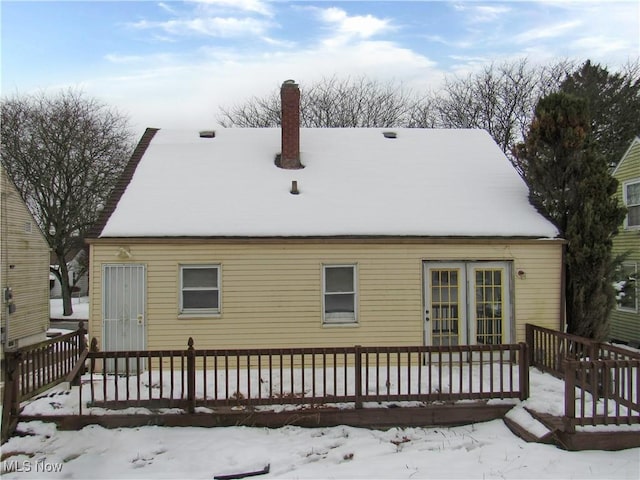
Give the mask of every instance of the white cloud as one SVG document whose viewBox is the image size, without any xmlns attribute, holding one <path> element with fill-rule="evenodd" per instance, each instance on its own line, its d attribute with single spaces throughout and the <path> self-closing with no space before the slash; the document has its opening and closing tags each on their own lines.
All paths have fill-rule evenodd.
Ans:
<svg viewBox="0 0 640 480">
<path fill-rule="evenodd" d="M 131 27 L 142 30 L 161 30 L 169 34 L 178 35 L 190 35 L 195 34 L 223 38 L 244 36 L 245 35 L 262 35 L 267 31 L 270 25 L 265 21 L 248 17 L 243 18 L 229 17 L 203 17 L 201 18 L 180 19 L 164 21 L 150 21 L 142 20 L 130 25 Z"/>
<path fill-rule="evenodd" d="M 309 7 L 309 9 L 318 13 L 318 17 L 331 31 L 331 35 L 323 40 L 323 43 L 328 46 L 333 46 L 344 45 L 353 40 L 364 39 L 368 39 L 376 35 L 393 30 L 390 20 L 378 18 L 372 15 L 363 15 L 349 16 L 345 10 L 336 7 L 332 7 L 325 9 L 319 9 L 315 7 Z"/>
<path fill-rule="evenodd" d="M 475 43 L 470 41 L 466 40 L 459 39 L 451 40 L 446 39 L 439 35 L 427 35 L 423 37 L 429 41 L 437 43 L 450 47 L 464 49 L 469 48 L 475 45 Z"/>
<path fill-rule="evenodd" d="M 604 57 L 604 56 L 620 52 L 627 52 L 633 48 L 633 44 L 630 42 L 622 39 L 604 35 L 590 35 L 573 40 L 569 46 L 577 51 L 590 51 L 594 57 Z M 640 55 L 640 37 L 636 42 L 636 47 L 638 48 L 638 52 Z"/>
<path fill-rule="evenodd" d="M 267 16 L 272 16 L 273 12 L 268 2 L 257 0 L 190 0 L 193 2 L 201 5 L 205 7 L 222 8 L 230 10 L 237 10 L 247 12 L 256 13 Z"/>
<path fill-rule="evenodd" d="M 377 18 L 371 15 L 359 16 L 348 16 L 344 10 L 334 7 L 326 9 L 322 10 L 321 17 L 327 23 L 335 25 L 337 32 L 341 34 L 363 38 L 369 38 L 379 33 L 390 30 L 389 20 Z"/>
<path fill-rule="evenodd" d="M 429 58 L 388 41 L 361 40 L 352 42 L 348 48 L 334 47 L 321 43 L 298 49 L 285 48 L 266 53 L 262 51 L 248 52 L 204 46 L 188 58 L 168 55 L 158 57 L 110 56 L 110 61 L 121 61 L 118 73 L 106 78 L 96 78 L 85 82 L 85 90 L 116 106 L 124 112 L 134 112 L 132 120 L 139 134 L 145 127 L 182 128 L 215 128 L 220 106 L 229 107 L 252 96 L 263 96 L 274 92 L 285 79 L 292 78 L 305 85 L 328 76 L 364 75 L 381 80 L 397 80 L 416 90 L 425 91 L 440 81 L 441 75 Z"/>
<path fill-rule="evenodd" d="M 526 43 L 544 39 L 548 39 L 563 36 L 572 31 L 582 26 L 582 21 L 578 20 L 573 20 L 546 26 L 540 25 L 515 36 L 514 40 L 519 43 Z"/>
<path fill-rule="evenodd" d="M 466 21 L 472 23 L 479 23 L 492 22 L 498 19 L 512 10 L 510 7 L 503 5 L 484 5 L 455 3 L 453 6 L 454 10 L 466 13 Z"/>
</svg>

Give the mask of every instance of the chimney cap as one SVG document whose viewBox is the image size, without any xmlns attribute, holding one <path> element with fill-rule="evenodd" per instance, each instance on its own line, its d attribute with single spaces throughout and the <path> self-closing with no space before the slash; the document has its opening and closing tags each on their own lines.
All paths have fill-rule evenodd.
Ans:
<svg viewBox="0 0 640 480">
<path fill-rule="evenodd" d="M 289 80 L 285 80 L 282 85 L 283 87 L 285 86 L 289 86 L 289 85 L 293 86 L 297 86 L 297 85 L 296 81 L 292 79 L 287 79 Z"/>
</svg>

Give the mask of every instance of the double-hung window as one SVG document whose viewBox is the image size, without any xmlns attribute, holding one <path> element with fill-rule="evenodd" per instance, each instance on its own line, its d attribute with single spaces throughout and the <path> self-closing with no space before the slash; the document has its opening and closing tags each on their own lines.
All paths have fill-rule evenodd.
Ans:
<svg viewBox="0 0 640 480">
<path fill-rule="evenodd" d="M 624 262 L 616 272 L 614 287 L 616 291 L 617 309 L 624 311 L 637 312 L 639 307 L 638 292 L 638 267 L 636 263 L 632 262 Z"/>
<path fill-rule="evenodd" d="M 357 278 L 355 265 L 323 265 L 323 322 L 326 324 L 357 324 Z"/>
<path fill-rule="evenodd" d="M 180 268 L 180 313 L 201 313 L 216 314 L 220 313 L 220 265 L 182 265 Z"/>
<path fill-rule="evenodd" d="M 625 224 L 626 228 L 640 228 L 640 179 L 636 179 L 629 182 L 625 182 L 623 186 L 624 202 L 628 210 L 627 216 Z"/>
</svg>

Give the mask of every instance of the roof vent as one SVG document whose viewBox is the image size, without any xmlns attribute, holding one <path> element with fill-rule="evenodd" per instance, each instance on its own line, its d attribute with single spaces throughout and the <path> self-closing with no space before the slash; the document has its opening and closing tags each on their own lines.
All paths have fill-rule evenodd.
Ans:
<svg viewBox="0 0 640 480">
<path fill-rule="evenodd" d="M 382 133 L 385 138 L 388 138 L 395 139 L 397 136 L 396 132 L 390 131 L 386 131 Z"/>
<path fill-rule="evenodd" d="M 203 130 L 199 132 L 199 137 L 202 138 L 214 138 L 215 136 L 215 131 L 213 130 Z"/>
<path fill-rule="evenodd" d="M 291 188 L 290 193 L 294 195 L 298 195 L 300 193 L 298 187 L 298 182 L 295 180 L 293 180 L 291 184 Z"/>
</svg>

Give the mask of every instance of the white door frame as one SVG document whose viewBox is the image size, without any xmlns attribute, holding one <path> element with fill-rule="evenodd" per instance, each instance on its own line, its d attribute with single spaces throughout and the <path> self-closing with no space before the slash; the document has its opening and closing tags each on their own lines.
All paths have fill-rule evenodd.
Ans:
<svg viewBox="0 0 640 480">
<path fill-rule="evenodd" d="M 125 263 L 118 264 L 103 264 L 102 269 L 102 346 L 105 351 L 145 350 L 146 346 L 146 268 L 145 264 Z M 124 371 L 125 366 L 123 362 L 118 362 L 118 371 Z M 114 362 L 108 362 L 107 370 L 113 370 L 115 366 Z M 129 371 L 134 373 L 135 369 L 134 362 L 130 362 Z"/>
<path fill-rule="evenodd" d="M 500 318 L 501 343 L 513 343 L 514 324 L 512 295 L 513 296 L 512 262 L 507 260 L 491 261 L 477 261 L 461 260 L 457 261 L 423 261 L 423 283 L 424 315 L 423 319 L 424 331 L 423 339 L 426 346 L 434 345 L 434 329 L 443 333 L 436 345 L 446 345 L 449 340 L 460 345 L 486 343 L 479 340 L 479 334 L 486 340 L 495 340 L 487 332 L 487 328 L 491 327 L 490 316 L 481 319 L 486 323 L 479 328 L 478 309 L 482 307 L 479 302 L 483 303 L 485 309 L 491 307 L 495 311 L 493 315 Z M 432 273 L 438 271 L 457 272 L 456 287 L 449 281 L 449 286 L 443 290 L 443 285 L 438 286 L 436 290 L 432 288 Z M 459 305 L 455 317 L 458 322 L 457 337 L 441 327 L 446 324 L 438 310 L 451 313 L 453 304 Z M 501 272 L 495 279 L 499 284 L 476 285 L 476 274 L 479 270 Z M 490 301 L 498 288 L 500 289 L 499 308 L 495 305 L 497 301 Z M 433 305 L 432 292 L 434 297 L 440 293 L 440 302 L 446 305 Z M 486 327 L 484 332 L 480 331 L 482 327 Z M 457 294 L 457 298 L 452 298 Z"/>
</svg>

